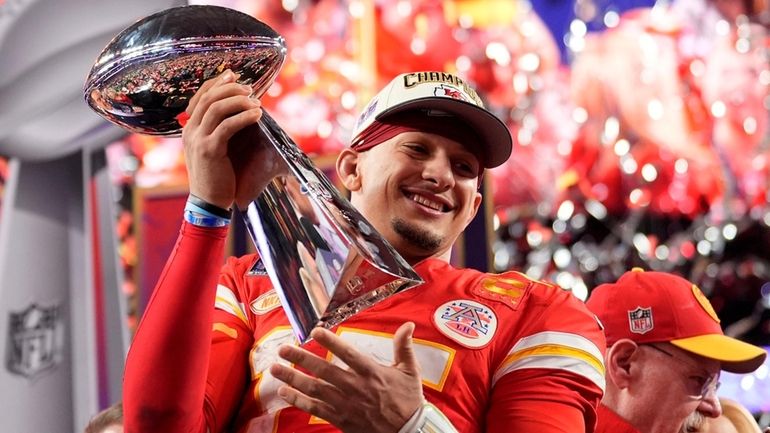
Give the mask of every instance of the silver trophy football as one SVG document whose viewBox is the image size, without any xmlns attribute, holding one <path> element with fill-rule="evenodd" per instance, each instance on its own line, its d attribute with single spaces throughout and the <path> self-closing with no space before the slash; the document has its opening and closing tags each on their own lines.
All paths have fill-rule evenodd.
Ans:
<svg viewBox="0 0 770 433">
<path fill-rule="evenodd" d="M 392 247 L 334 187 L 268 114 L 264 112 L 259 124 L 261 140 L 269 141 L 284 159 L 293 175 L 277 178 L 243 213 L 250 234 L 258 250 L 265 272 L 269 275 L 299 342 L 306 342 L 315 326 L 332 327 L 354 314 L 393 294 L 423 282 L 421 278 Z M 132 132 L 153 135 L 180 135 L 188 101 L 205 81 L 228 69 L 240 74 L 238 82 L 252 86 L 255 97 L 260 97 L 275 79 L 285 59 L 286 51 L 284 39 L 267 25 L 241 12 L 218 6 L 182 6 L 157 13 L 142 19 L 116 36 L 98 57 L 87 79 L 84 90 L 87 103 L 104 118 Z"/>
</svg>

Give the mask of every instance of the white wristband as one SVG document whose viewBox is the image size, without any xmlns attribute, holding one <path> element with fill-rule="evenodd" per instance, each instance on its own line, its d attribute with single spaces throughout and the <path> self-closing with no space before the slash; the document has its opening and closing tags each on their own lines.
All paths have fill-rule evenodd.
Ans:
<svg viewBox="0 0 770 433">
<path fill-rule="evenodd" d="M 398 432 L 399 433 L 415 433 L 422 422 L 422 414 L 424 410 L 424 405 L 420 406 L 410 418 Z"/>
<path fill-rule="evenodd" d="M 458 433 L 449 420 L 439 409 L 430 403 L 425 402 L 397 433 Z"/>
</svg>

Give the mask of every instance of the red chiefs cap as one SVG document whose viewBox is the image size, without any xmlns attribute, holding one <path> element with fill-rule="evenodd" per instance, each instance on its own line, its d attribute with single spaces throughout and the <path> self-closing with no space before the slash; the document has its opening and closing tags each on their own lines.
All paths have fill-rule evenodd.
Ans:
<svg viewBox="0 0 770 433">
<path fill-rule="evenodd" d="M 585 305 L 603 322 L 608 347 L 621 339 L 629 339 L 638 343 L 668 342 L 688 352 L 721 362 L 722 369 L 736 373 L 747 373 L 755 370 L 764 362 L 767 352 L 761 348 L 724 335 L 717 315 L 707 298 L 696 285 L 679 276 L 661 272 L 646 272 L 639 268 L 635 268 L 620 277 L 616 283 L 602 284 L 594 289 Z"/>
</svg>

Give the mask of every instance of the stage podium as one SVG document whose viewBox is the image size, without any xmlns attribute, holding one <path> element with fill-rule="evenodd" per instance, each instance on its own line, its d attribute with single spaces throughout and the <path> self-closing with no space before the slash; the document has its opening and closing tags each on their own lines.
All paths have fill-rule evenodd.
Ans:
<svg viewBox="0 0 770 433">
<path fill-rule="evenodd" d="M 10 158 L 0 217 L 0 349 L 3 355 L 0 376 L 0 430 L 6 432 L 81 432 L 91 415 L 121 398 L 123 365 L 129 341 L 125 320 L 125 299 L 121 293 L 122 271 L 118 264 L 114 224 L 116 213 L 103 147 L 126 133 L 95 115 L 83 101 L 82 86 L 95 58 L 114 35 L 141 17 L 185 2 L 149 0 L 120 1 L 58 0 L 0 0 L 0 155 Z"/>
</svg>

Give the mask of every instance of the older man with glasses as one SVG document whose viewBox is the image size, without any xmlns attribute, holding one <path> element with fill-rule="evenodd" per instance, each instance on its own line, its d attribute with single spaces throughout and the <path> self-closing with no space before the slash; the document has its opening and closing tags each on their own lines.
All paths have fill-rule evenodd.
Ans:
<svg viewBox="0 0 770 433">
<path fill-rule="evenodd" d="M 596 433 L 678 433 L 686 417 L 697 410 L 707 417 L 718 417 L 722 411 L 716 394 L 721 370 L 739 373 L 747 373 L 755 370 L 763 363 L 767 354 L 763 349 L 724 335 L 720 326 L 720 321 L 708 300 L 696 285 L 676 275 L 660 272 L 647 272 L 637 268 L 622 275 L 616 283 L 599 285 L 586 303 L 603 324 L 608 346 L 605 359 L 606 373 L 606 391 L 598 412 L 598 422 Z"/>
</svg>

